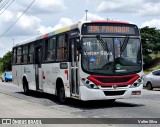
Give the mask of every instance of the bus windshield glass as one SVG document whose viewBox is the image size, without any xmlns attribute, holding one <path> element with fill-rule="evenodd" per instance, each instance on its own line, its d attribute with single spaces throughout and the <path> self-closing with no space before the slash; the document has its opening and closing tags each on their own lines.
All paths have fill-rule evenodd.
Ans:
<svg viewBox="0 0 160 127">
<path fill-rule="evenodd" d="M 126 36 L 128 37 L 123 37 L 119 38 L 115 37 L 100 38 L 94 37 L 86 38 L 82 38 L 82 66 L 84 70 L 90 73 L 95 73 L 95 74 L 99 73 L 104 74 L 112 74 L 110 75 L 116 74 L 120 74 L 124 73 L 125 74 L 134 73 L 140 71 L 141 71 L 142 67 L 141 48 L 140 38 L 133 38 Z"/>
</svg>

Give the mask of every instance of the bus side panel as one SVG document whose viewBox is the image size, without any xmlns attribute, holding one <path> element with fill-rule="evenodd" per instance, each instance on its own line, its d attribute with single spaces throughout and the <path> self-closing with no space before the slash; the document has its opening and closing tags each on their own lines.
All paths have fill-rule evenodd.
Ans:
<svg viewBox="0 0 160 127">
<path fill-rule="evenodd" d="M 19 85 L 18 81 L 17 72 L 17 67 L 19 66 L 15 65 L 13 66 L 12 67 L 12 73 L 13 83 L 17 85 Z"/>
<path fill-rule="evenodd" d="M 18 82 L 21 87 L 22 85 L 22 77 L 21 79 L 22 75 L 21 70 L 21 65 L 20 65 L 18 66 L 17 67 L 17 72 Z"/>
<path fill-rule="evenodd" d="M 68 75 L 71 73 L 68 71 L 72 70 L 69 68 L 70 66 L 69 62 L 64 62 L 67 63 L 68 68 L 66 69 L 60 69 L 60 71 L 58 78 L 59 77 L 61 76 L 62 78 L 65 90 L 65 95 L 66 97 L 70 97 L 71 95 L 71 91 L 70 93 L 71 90 L 69 82 L 70 83 L 69 79 L 71 78 L 68 78 L 72 75 Z M 60 64 L 59 63 L 59 68 L 60 68 Z"/>
<path fill-rule="evenodd" d="M 56 83 L 57 75 L 53 73 L 53 69 L 56 67 L 56 63 L 50 63 L 46 64 L 43 64 L 42 67 L 42 77 L 43 91 L 47 93 L 54 94 L 55 94 Z"/>
<path fill-rule="evenodd" d="M 56 84 L 57 78 L 61 78 L 64 84 L 65 92 L 67 97 L 70 97 L 69 79 L 69 75 L 65 74 L 65 70 L 69 70 L 67 69 L 60 69 L 60 63 L 49 63 L 47 64 L 43 64 L 42 67 L 42 75 L 43 91 L 47 93 L 54 94 L 56 93 Z M 68 79 L 67 77 L 68 75 Z"/>
<path fill-rule="evenodd" d="M 36 90 L 35 74 L 35 65 L 31 64 L 27 64 L 29 65 L 22 65 L 22 76 L 21 81 L 23 78 L 23 76 L 25 76 L 28 82 L 29 88 L 31 90 Z"/>
<path fill-rule="evenodd" d="M 22 87 L 22 77 L 21 79 L 22 75 L 21 70 L 21 65 L 15 65 L 12 67 L 13 75 L 12 73 L 13 77 L 13 83 L 17 85 Z"/>
</svg>

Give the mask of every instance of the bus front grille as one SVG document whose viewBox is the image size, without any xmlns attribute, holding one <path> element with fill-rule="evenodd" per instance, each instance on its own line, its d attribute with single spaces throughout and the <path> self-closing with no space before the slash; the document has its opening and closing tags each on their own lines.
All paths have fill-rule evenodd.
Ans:
<svg viewBox="0 0 160 127">
<path fill-rule="evenodd" d="M 119 87 L 122 88 L 128 87 L 128 85 L 121 85 L 116 87 L 119 88 Z M 113 88 L 113 86 L 101 86 L 101 88 Z"/>
<path fill-rule="evenodd" d="M 103 91 L 106 96 L 114 96 L 123 95 L 125 92 L 125 90 L 121 91 Z"/>
</svg>

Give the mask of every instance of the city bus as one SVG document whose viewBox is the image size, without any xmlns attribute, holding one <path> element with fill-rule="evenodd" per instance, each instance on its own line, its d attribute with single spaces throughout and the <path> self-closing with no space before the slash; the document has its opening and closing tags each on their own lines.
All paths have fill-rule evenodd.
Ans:
<svg viewBox="0 0 160 127">
<path fill-rule="evenodd" d="M 136 97 L 140 97 L 142 94 L 142 77 L 143 73 L 142 62 L 142 52 L 140 35 L 138 27 L 136 25 L 125 22 L 104 20 L 94 20 L 92 21 L 80 22 L 76 24 L 56 30 L 16 44 L 13 48 L 12 68 L 13 74 L 13 83 L 23 88 L 25 94 L 29 94 L 30 90 L 43 92 L 55 95 L 57 95 L 61 103 L 66 102 L 67 97 L 85 101 L 94 100 L 103 100 L 114 101 L 117 99 Z"/>
</svg>

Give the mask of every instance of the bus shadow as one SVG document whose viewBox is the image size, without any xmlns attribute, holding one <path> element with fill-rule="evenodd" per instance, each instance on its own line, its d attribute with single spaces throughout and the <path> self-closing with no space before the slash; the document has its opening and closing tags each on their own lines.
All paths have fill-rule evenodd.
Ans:
<svg viewBox="0 0 160 127">
<path fill-rule="evenodd" d="M 56 104 L 60 105 L 64 105 L 70 107 L 72 107 L 83 110 L 96 109 L 104 108 L 119 107 L 135 107 L 146 106 L 142 104 L 137 104 L 125 102 L 122 102 L 118 100 L 114 101 L 116 102 L 111 102 L 106 100 L 102 100 L 88 101 L 83 101 L 69 98 L 65 104 L 61 104 L 59 101 L 57 96 L 50 94 L 38 92 L 32 91 L 30 91 L 29 95 L 26 95 L 27 96 L 35 98 L 39 98 L 46 99 L 50 101 L 50 104 L 48 106 L 51 106 Z M 17 93 L 22 94 L 24 95 L 24 93 L 23 92 L 19 92 Z M 43 104 L 45 105 L 47 106 L 47 104 Z M 43 102 L 45 103 L 44 100 Z M 48 103 L 47 101 L 46 103 Z"/>
<path fill-rule="evenodd" d="M 29 94 L 25 95 L 24 93 L 25 92 L 17 92 L 17 93 L 25 96 L 22 97 L 27 96 L 25 97 L 30 97 L 40 99 L 46 99 L 52 102 L 59 104 L 60 103 L 57 97 L 57 96 L 51 94 L 45 93 L 34 91 L 30 91 Z"/>
<path fill-rule="evenodd" d="M 125 102 L 121 102 L 117 100 L 118 101 L 112 102 L 105 100 L 88 101 L 84 102 L 86 101 L 75 100 L 71 99 L 69 100 L 67 105 L 71 107 L 78 108 L 85 110 L 94 109 L 106 108 L 117 107 L 135 107 L 146 106 L 142 104 L 136 104 Z"/>
</svg>

